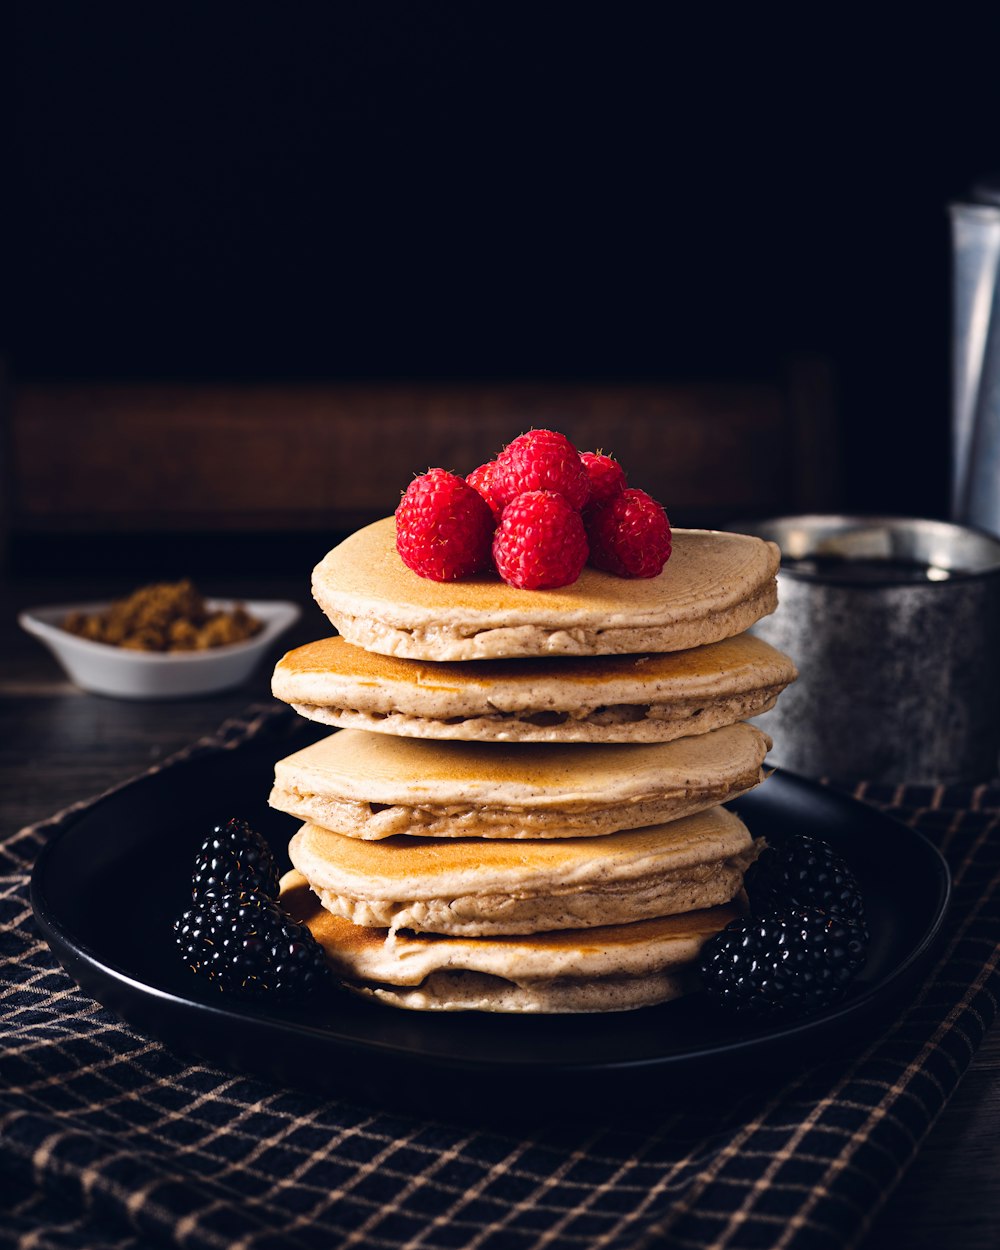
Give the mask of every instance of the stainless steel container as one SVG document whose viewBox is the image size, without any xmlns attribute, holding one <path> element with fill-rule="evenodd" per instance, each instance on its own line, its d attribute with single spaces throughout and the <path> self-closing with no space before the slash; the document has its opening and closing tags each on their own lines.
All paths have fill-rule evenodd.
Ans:
<svg viewBox="0 0 1000 1250">
<path fill-rule="evenodd" d="M 953 261 L 952 423 L 952 519 L 1000 534 L 1000 181 L 983 182 L 973 190 L 972 202 L 950 205 Z"/>
<path fill-rule="evenodd" d="M 888 517 L 800 516 L 760 521 L 736 527 L 777 542 L 782 550 L 778 611 L 755 625 L 754 632 L 794 658 L 801 677 L 780 696 L 776 707 L 756 722 L 775 739 L 771 760 L 803 775 L 900 782 L 986 780 L 997 776 L 1000 756 L 1000 538 L 948 522 Z"/>
</svg>

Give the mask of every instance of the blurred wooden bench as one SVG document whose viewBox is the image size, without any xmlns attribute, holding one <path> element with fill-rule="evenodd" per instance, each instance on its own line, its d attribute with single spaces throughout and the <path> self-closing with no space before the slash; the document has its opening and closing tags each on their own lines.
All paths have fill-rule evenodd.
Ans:
<svg viewBox="0 0 1000 1250">
<path fill-rule="evenodd" d="M 821 362 L 801 362 L 772 382 L 597 384 L 528 383 L 237 385 L 22 384 L 11 387 L 3 416 L 5 522 L 8 545 L 25 536 L 198 533 L 344 531 L 392 511 L 410 479 L 434 464 L 467 473 L 523 430 L 541 425 L 563 430 L 582 450 L 603 448 L 621 460 L 631 479 L 662 501 L 675 524 L 720 524 L 737 517 L 829 508 L 837 503 L 839 487 L 836 427 L 828 372 Z"/>
</svg>

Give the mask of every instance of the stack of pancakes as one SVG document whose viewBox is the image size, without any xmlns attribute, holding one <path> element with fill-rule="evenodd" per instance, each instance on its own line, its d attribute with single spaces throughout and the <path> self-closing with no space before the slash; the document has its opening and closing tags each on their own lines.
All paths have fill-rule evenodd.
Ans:
<svg viewBox="0 0 1000 1250">
<path fill-rule="evenodd" d="M 769 739 L 746 720 L 767 710 L 796 674 L 790 659 L 744 631 L 776 606 L 777 547 L 756 538 L 707 531 L 675 530 L 672 558 L 655 579 L 628 580 L 588 568 L 570 587 L 524 591 L 487 576 L 447 584 L 421 579 L 404 566 L 395 551 L 394 520 L 389 518 L 359 531 L 328 554 L 313 571 L 313 594 L 340 634 L 285 654 L 274 672 L 272 691 L 304 716 L 340 730 L 277 763 L 271 805 L 306 821 L 289 843 L 294 870 L 283 880 L 283 904 L 313 930 L 345 985 L 397 1006 L 418 1009 L 541 1012 L 620 1010 L 664 1001 L 686 991 L 701 944 L 736 915 L 743 873 L 755 854 L 752 837 L 737 816 L 720 805 L 760 783 Z"/>
</svg>

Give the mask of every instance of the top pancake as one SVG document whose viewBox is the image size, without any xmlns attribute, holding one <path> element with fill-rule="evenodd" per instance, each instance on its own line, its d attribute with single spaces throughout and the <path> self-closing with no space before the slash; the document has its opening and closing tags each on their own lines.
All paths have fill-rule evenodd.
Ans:
<svg viewBox="0 0 1000 1250">
<path fill-rule="evenodd" d="M 391 516 L 359 530 L 328 553 L 312 572 L 313 596 L 332 623 L 349 642 L 378 653 L 425 660 L 460 660 L 557 655 L 583 656 L 683 650 L 739 634 L 776 607 L 776 574 L 781 554 L 775 544 L 750 536 L 703 530 L 674 530 L 672 555 L 657 578 L 627 579 L 586 567 L 577 582 L 557 589 L 534 591 L 512 588 L 493 574 L 445 584 L 421 578 L 404 565 L 395 548 L 395 521 Z"/>
</svg>

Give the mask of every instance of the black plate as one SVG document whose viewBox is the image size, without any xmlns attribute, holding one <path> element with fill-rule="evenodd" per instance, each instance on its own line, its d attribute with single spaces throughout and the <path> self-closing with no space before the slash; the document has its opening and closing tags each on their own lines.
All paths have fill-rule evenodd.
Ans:
<svg viewBox="0 0 1000 1250">
<path fill-rule="evenodd" d="M 266 807 L 274 760 L 318 737 L 317 726 L 308 726 L 294 739 L 259 741 L 183 763 L 140 779 L 84 811 L 54 837 L 39 856 L 31 881 L 32 908 L 51 948 L 80 986 L 133 1025 L 172 1048 L 247 1074 L 393 1105 L 506 1110 L 630 1105 L 671 1096 L 710 1073 L 713 1083 L 771 1064 L 801 1064 L 864 1041 L 914 990 L 926 968 L 950 892 L 949 870 L 935 847 L 913 830 L 855 801 L 778 770 L 757 790 L 733 804 L 754 833 L 776 840 L 797 831 L 831 841 L 854 867 L 865 893 L 873 939 L 868 964 L 841 1005 L 803 1021 L 757 1024 L 723 1018 L 697 995 L 652 1008 L 603 1015 L 518 1017 L 459 1013 L 425 1014 L 400 1011 L 336 990 L 308 1010 L 273 1008 L 227 999 L 186 970 L 172 942 L 171 919 L 187 906 L 190 870 L 196 847 L 211 826 L 235 814 L 246 817 L 269 838 L 285 864 L 286 841 L 300 823 Z"/>
</svg>

